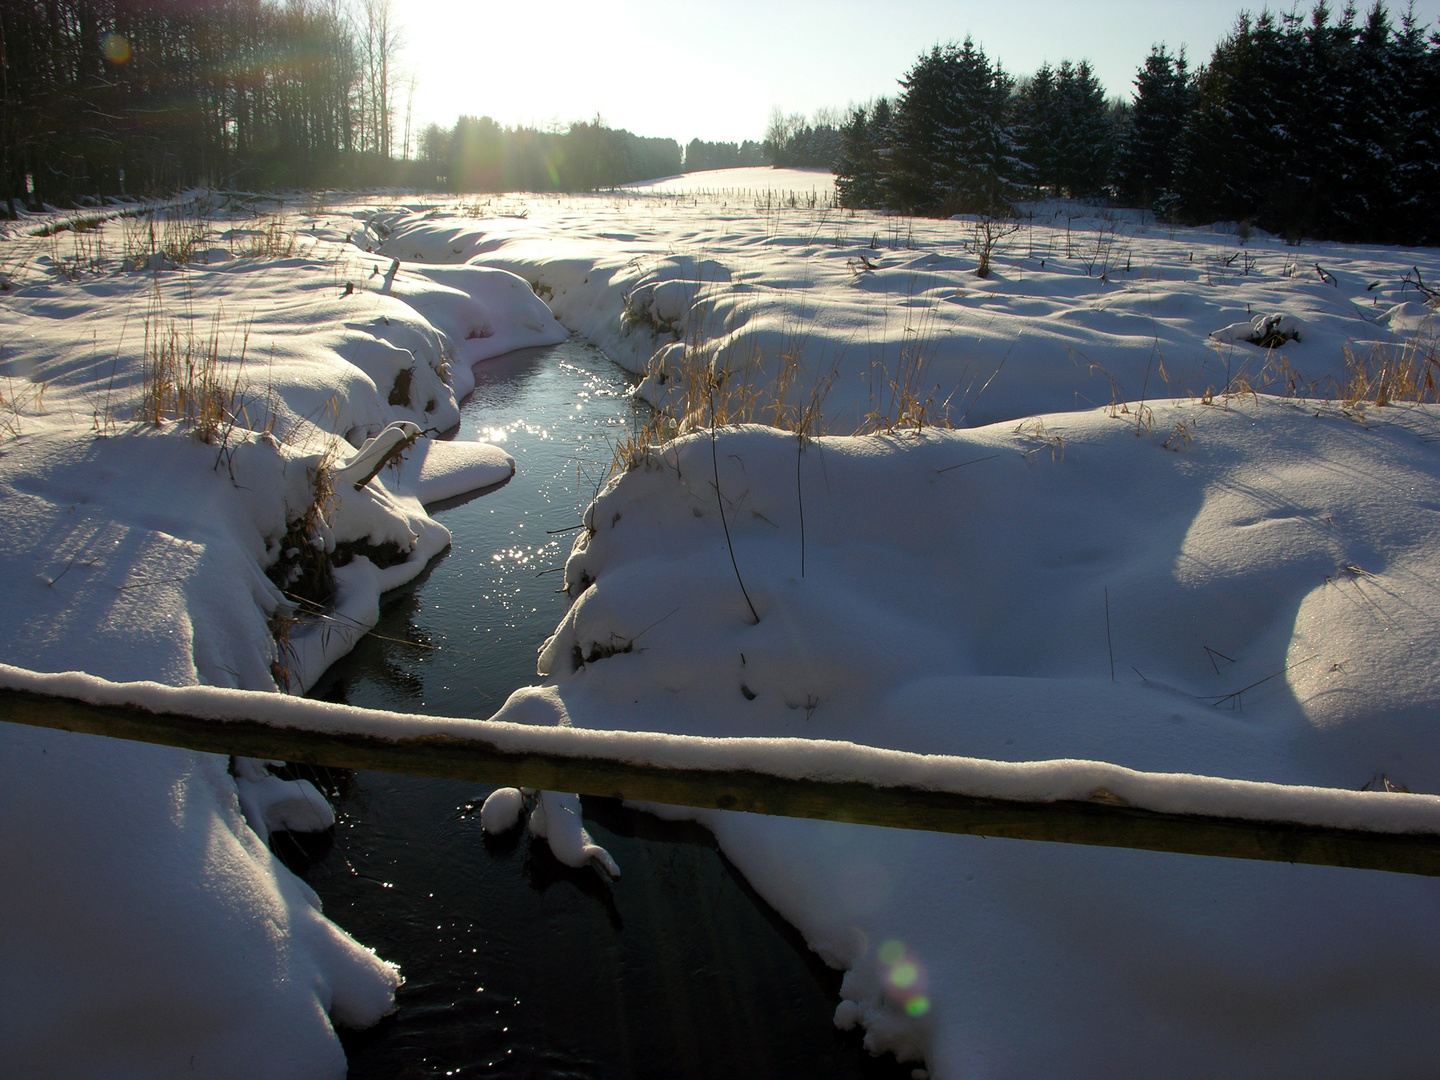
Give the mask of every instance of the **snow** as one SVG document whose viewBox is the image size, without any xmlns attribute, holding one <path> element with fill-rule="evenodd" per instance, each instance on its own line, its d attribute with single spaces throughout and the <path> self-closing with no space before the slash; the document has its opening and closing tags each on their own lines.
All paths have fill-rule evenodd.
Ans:
<svg viewBox="0 0 1440 1080">
<path fill-rule="evenodd" d="M 990 277 L 974 276 L 985 223 L 912 221 L 738 196 L 714 186 L 668 202 L 648 197 L 513 201 L 495 218 L 387 217 L 395 245 L 428 259 L 503 266 L 533 282 L 561 319 L 646 379 L 643 393 L 674 410 L 697 407 L 657 367 L 729 370 L 731 383 L 764 388 L 793 361 L 799 401 L 829 384 L 818 413 L 822 431 L 887 430 L 899 417 L 894 384 L 940 403 L 968 430 L 799 442 L 794 435 L 731 428 L 666 447 L 599 497 L 566 573 L 575 604 L 540 659 L 548 691 L 520 691 L 499 717 L 583 728 L 670 730 L 717 738 L 791 736 L 1012 762 L 1101 761 L 1131 769 L 1337 789 L 1440 790 L 1435 721 L 1440 671 L 1435 540 L 1437 408 L 1363 406 L 1346 395 L 1359 369 L 1434 354 L 1434 309 L 1404 280 L 1413 265 L 1434 278 L 1440 252 L 1243 239 L 1232 224 L 1192 230 L 1063 202 L 1030 206 L 993 253 Z M 845 976 L 837 1023 L 864 1025 L 868 1046 L 918 1060 L 936 1077 L 1134 1074 L 1349 1076 L 1376 1059 L 1421 1072 L 1436 1053 L 1435 883 L 1329 870 L 1061 848 L 699 812 L 752 884 Z M 1145 799 L 1125 778 L 1072 771 L 1066 777 Z M 1376 968 L 1374 957 L 1406 958 L 1403 977 Z M 689 422 L 706 425 L 704 394 Z"/>
<path fill-rule="evenodd" d="M 385 485 L 403 494 L 412 495 L 426 506 L 508 480 L 515 472 L 514 458 L 490 443 L 427 440 L 418 443 L 384 475 Z"/>
<path fill-rule="evenodd" d="M 831 433 L 850 434 L 890 407 L 890 383 L 906 383 L 948 405 L 951 422 L 975 425 L 1118 403 L 1222 393 L 1227 386 L 1273 387 L 1330 396 L 1350 382 L 1345 354 L 1374 361 L 1413 340 L 1435 342 L 1434 311 L 1404 278 L 1413 265 L 1429 280 L 1440 275 L 1440 251 L 1324 244 L 1295 248 L 1258 234 L 1242 245 L 1232 229 L 1179 229 L 1137 213 L 1050 202 L 1023 207 L 1017 229 L 998 240 L 989 278 L 976 278 L 977 221 L 909 219 L 816 206 L 759 205 L 754 198 L 717 192 L 680 200 L 630 193 L 587 198 L 512 197 L 485 218 L 393 211 L 378 214 L 392 231 L 380 250 L 410 259 L 505 268 L 535 284 L 559 319 L 632 371 L 646 373 L 659 353 L 675 366 L 688 348 L 704 363 L 741 371 L 753 364 L 749 385 L 768 386 L 789 356 L 799 366 L 798 396 L 823 387 L 823 419 Z M 1274 351 L 1210 336 L 1213 332 L 1275 312 L 1297 321 L 1301 337 Z M 658 401 L 675 392 L 651 381 L 645 396 Z"/>
<path fill-rule="evenodd" d="M 593 862 L 612 878 L 620 877 L 620 870 L 607 851 L 594 843 L 582 824 L 580 803 L 577 795 L 547 791 L 537 793 L 537 804 L 529 819 L 528 828 L 533 835 L 547 839 L 549 846 L 559 861 L 566 865 L 578 868 Z"/>
<path fill-rule="evenodd" d="M 577 600 L 543 656 L 562 717 L 574 726 L 847 740 L 924 753 L 1037 763 L 1018 775 L 1059 798 L 1103 790 L 1150 808 L 1199 807 L 1112 772 L 1113 767 L 1326 787 L 1341 799 L 1390 782 L 1440 792 L 1436 689 L 1440 684 L 1440 582 L 1433 516 L 1440 500 L 1435 407 L 1404 409 L 1366 424 L 1267 398 L 1240 405 L 1155 404 L 1153 433 L 1100 409 L 961 431 L 811 441 L 757 427 L 696 434 L 663 450 L 601 494 L 565 571 Z M 845 976 L 840 1022 L 863 1022 L 869 1046 L 922 1060 L 934 1075 L 1265 1074 L 1349 1076 L 1378 1055 L 1420 1071 L 1438 1048 L 1435 1028 L 1421 1019 L 1440 1007 L 1434 881 L 1381 882 L 1369 874 L 917 834 L 707 811 L 697 814 L 757 889 Z M 923 1009 L 884 958 L 890 941 L 925 978 Z M 712 477 L 717 466 L 736 562 L 760 621 L 754 624 L 730 561 Z M 1370 973 L 1376 955 L 1407 958 L 1404 982 Z M 633 642 L 633 649 L 575 665 L 605 642 Z M 1204 805 L 1245 813 L 1218 783 Z M 1194 436 L 1178 453 L 1163 438 L 1180 423 Z M 804 497 L 805 573 L 802 577 L 798 484 Z M 1052 758 L 1114 763 L 1081 768 Z"/>
<path fill-rule="evenodd" d="M 761 195 L 767 191 L 780 193 L 784 198 L 794 193 L 798 196 L 807 196 L 813 192 L 826 199 L 833 197 L 835 177 L 827 170 L 753 166 L 699 171 L 624 185 L 620 190 L 625 191 L 660 194 L 704 194 L 723 193 L 736 195 L 749 194 Z"/>
<path fill-rule="evenodd" d="M 1436 312 L 1404 279 L 1411 267 L 1440 278 L 1440 251 L 1283 242 L 1060 202 L 1028 205 L 975 277 L 986 222 L 912 220 L 833 209 L 821 176 L 727 170 L 587 197 L 506 196 L 480 203 L 377 197 L 283 212 L 297 239 L 284 258 L 246 255 L 258 225 L 217 206 L 211 263 L 138 272 L 85 264 L 80 238 L 6 240 L 1 468 L 6 684 L 113 701 L 134 697 L 221 719 L 255 711 L 239 688 L 304 687 L 375 619 L 380 592 L 410 579 L 449 538 L 423 507 L 514 468 L 499 449 L 424 441 L 359 492 L 346 488 L 313 540 L 337 551 L 384 544 L 404 557 L 382 569 L 362 553 L 340 569 L 330 621 L 297 628 L 280 656 L 267 621 L 285 605 L 267 576 L 288 523 L 316 502 L 315 474 L 398 421 L 443 432 L 481 360 L 579 331 L 644 379 L 642 392 L 695 427 L 601 492 L 565 569 L 574 604 L 540 658 L 542 685 L 517 691 L 491 724 L 362 714 L 270 694 L 273 722 L 482 738 L 503 745 L 1047 799 L 1117 798 L 1154 809 L 1431 831 L 1440 785 L 1439 408 L 1365 405 L 1346 391 L 1360 370 L 1433 356 Z M 833 823 L 654 807 L 703 821 L 756 889 L 845 977 L 835 1021 L 937 1076 L 1352 1075 L 1372 1066 L 1423 1075 L 1440 1049 L 1436 881 L 1395 875 L 884 830 Z M 6 727 L 0 769 L 8 819 L 43 823 L 4 841 L 11 873 L 0 913 L 14 931 L 0 1032 L 29 1072 L 85 1076 L 113 1040 L 110 1016 L 141 1018 L 115 1075 L 177 1072 L 180 1050 L 237 1060 L 263 1037 L 268 1075 L 338 1076 L 344 1065 L 326 1020 L 369 1023 L 388 1009 L 397 974 L 320 917 L 256 832 L 325 814 L 257 762 L 237 763 L 238 783 L 215 757 Z M 173 339 L 203 351 L 240 364 L 251 433 L 220 447 L 129 422 L 151 345 Z M 794 370 L 790 405 L 815 401 L 816 439 L 750 426 L 707 431 L 705 398 L 685 400 L 661 360 L 758 391 L 742 416 L 767 417 L 775 375 Z M 534 792 L 529 824 L 569 864 L 600 863 L 571 795 Z M 926 400 L 962 430 L 898 424 L 900 388 Z M 525 793 L 498 800 L 486 828 L 519 824 Z"/>
<path fill-rule="evenodd" d="M 1164 813 L 1224 816 L 1260 822 L 1279 821 L 1392 833 L 1440 832 L 1440 796 L 1385 790 L 1350 790 L 1134 769 L 1096 759 L 1009 760 L 893 749 L 812 736 L 697 735 L 573 727 L 567 695 L 557 686 L 522 688 L 488 721 L 410 715 L 213 687 L 172 687 L 150 682 L 114 683 L 78 672 L 42 674 L 0 664 L 0 687 L 109 705 L 123 705 L 220 721 L 243 719 L 312 732 L 367 735 L 389 740 L 449 739 L 483 745 L 510 754 L 541 754 L 605 759 L 686 771 L 749 771 L 780 778 L 909 787 L 978 797 L 1037 802 L 1101 800 Z M 504 832 L 517 821 L 522 808 L 520 789 L 498 788 L 492 812 L 481 811 L 488 831 Z M 1123 687 L 1112 692 L 1136 725 L 1152 721 L 1154 703 Z M 255 759 L 236 759 L 241 780 L 274 780 Z M 293 798 L 304 801 L 313 788 L 292 786 Z"/>
<path fill-rule="evenodd" d="M 208 229 L 209 253 L 185 266 L 163 253 L 133 255 L 122 217 L 96 230 L 41 239 L 17 230 L 2 240 L 5 289 L 0 305 L 4 384 L 0 399 L 0 569 L 3 660 L 39 671 L 82 669 L 103 677 L 259 689 L 303 689 L 377 620 L 380 594 L 413 578 L 450 538 L 421 505 L 505 480 L 514 464 L 500 449 L 474 444 L 437 451 L 428 441 L 359 490 L 341 483 L 329 499 L 316 480 L 393 422 L 435 434 L 455 426 L 472 363 L 512 348 L 555 341 L 566 334 L 525 282 L 501 270 L 448 270 L 439 284 L 342 242 L 347 220 L 283 218 L 290 240 L 279 258 L 244 254 L 266 225 L 207 196 L 183 196 L 172 208 Z M 331 1025 L 369 1026 L 393 1009 L 399 972 L 324 918 L 316 895 L 274 859 L 263 840 L 273 828 L 326 829 L 334 816 L 311 784 L 279 779 L 261 762 L 208 755 L 3 724 L 0 738 L 0 854 L 7 868 L 0 904 L 5 931 L 0 1023 L 5 1075 L 87 1076 L 343 1077 L 346 1062 Z M 286 526 L 317 511 L 308 542 L 332 552 L 356 544 L 361 551 L 337 571 L 333 609 L 319 620 L 282 594 L 264 571 L 286 557 Z M 220 395 L 232 416 L 202 441 L 190 421 L 139 422 L 147 374 L 168 363 L 181 388 Z M 390 545 L 400 559 L 381 569 L 363 552 Z M 299 616 L 279 649 L 271 620 Z"/>
<path fill-rule="evenodd" d="M 234 757 L 232 766 L 242 811 L 252 830 L 265 841 L 273 831 L 317 832 L 325 830 L 335 823 L 334 811 L 312 783 L 306 780 L 286 781 L 269 771 L 269 766 L 284 766 L 284 762 L 241 757 Z"/>
<path fill-rule="evenodd" d="M 261 840 L 245 823 L 224 758 L 7 725 L 4 737 L 3 829 L 0 856 L 5 860 L 2 1018 L 5 1075 L 67 1077 L 215 1076 L 344 1077 L 346 1065 L 329 1023 L 366 1026 L 391 1010 L 399 973 L 323 917 L 315 893 L 276 862 Z"/>
<path fill-rule="evenodd" d="M 520 789 L 507 787 L 495 789 L 486 799 L 481 808 L 482 829 L 486 834 L 497 835 L 510 830 L 518 823 L 525 808 L 523 795 Z"/>
</svg>

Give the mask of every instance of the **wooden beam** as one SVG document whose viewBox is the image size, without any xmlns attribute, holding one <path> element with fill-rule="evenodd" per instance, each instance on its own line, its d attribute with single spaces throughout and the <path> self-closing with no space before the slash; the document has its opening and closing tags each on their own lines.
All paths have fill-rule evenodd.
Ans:
<svg viewBox="0 0 1440 1080">
<path fill-rule="evenodd" d="M 506 751 L 483 740 L 446 735 L 391 739 L 364 732 L 316 731 L 243 719 L 211 720 L 126 706 L 105 705 L 0 688 L 0 721 L 205 751 L 343 768 L 375 770 L 677 805 L 1001 838 L 1138 849 L 1173 853 L 1308 864 L 1440 876 L 1440 835 L 1399 833 L 1151 811 L 1105 800 L 1036 802 L 990 798 L 911 787 L 788 777 L 755 770 L 679 768 L 560 753 Z"/>
</svg>

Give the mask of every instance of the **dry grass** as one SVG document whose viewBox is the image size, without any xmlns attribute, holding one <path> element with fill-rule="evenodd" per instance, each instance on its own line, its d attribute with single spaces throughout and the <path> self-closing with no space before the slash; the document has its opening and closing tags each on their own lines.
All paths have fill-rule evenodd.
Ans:
<svg viewBox="0 0 1440 1080">
<path fill-rule="evenodd" d="M 815 314 L 783 293 L 770 303 L 780 314 L 780 332 L 745 332 L 746 325 L 765 326 L 761 302 L 732 311 L 726 319 L 717 315 L 714 301 L 703 295 L 701 280 L 690 283 L 688 308 L 678 320 L 658 322 L 642 307 L 627 302 L 626 316 L 632 326 L 646 325 L 656 336 L 673 336 L 674 342 L 656 351 L 647 368 L 644 382 L 657 402 L 655 409 L 634 411 L 630 434 L 617 443 L 612 470 L 632 470 L 650 459 L 651 449 L 689 432 L 736 424 L 761 424 L 796 433 L 803 440 L 821 432 L 823 402 L 838 373 L 843 349 L 826 371 L 824 363 L 806 365 Z"/>
<path fill-rule="evenodd" d="M 176 267 L 194 263 L 208 247 L 211 231 L 211 220 L 193 211 L 176 207 L 152 211 L 123 221 L 122 245 L 124 266 L 131 269 L 144 269 L 160 262 Z"/>
<path fill-rule="evenodd" d="M 774 364 L 747 338 L 712 355 L 701 345 L 686 344 L 683 349 L 658 352 L 647 371 L 646 380 L 667 394 L 666 409 L 636 410 L 630 434 L 616 445 L 614 468 L 624 471 L 639 467 L 649 458 L 651 450 L 680 435 L 709 428 L 743 424 L 762 424 L 808 437 L 820 433 L 823 401 L 836 376 L 834 369 L 821 378 L 812 378 L 803 370 L 800 348 L 785 349 Z"/>
<path fill-rule="evenodd" d="M 1433 322 L 1428 322 L 1406 339 L 1392 342 L 1350 342 L 1344 346 L 1342 374 L 1312 381 L 1304 378 L 1278 346 L 1267 351 L 1259 371 L 1250 374 L 1242 365 L 1241 371 L 1228 375 L 1224 390 L 1209 387 L 1199 398 L 1204 405 L 1227 404 L 1232 397 L 1256 398 L 1263 393 L 1310 402 L 1338 404 L 1343 411 L 1360 414 L 1367 407 L 1385 407 L 1400 403 L 1440 402 L 1440 342 Z"/>
<path fill-rule="evenodd" d="M 297 238 L 294 230 L 285 226 L 279 215 L 274 215 L 260 227 L 251 231 L 244 244 L 233 252 L 240 257 L 274 259 L 290 258 L 295 253 Z"/>
<path fill-rule="evenodd" d="M 0 436 L 18 438 L 23 432 L 23 416 L 26 411 L 33 413 L 43 412 L 43 398 L 46 387 L 44 382 L 24 382 L 17 388 L 13 379 L 7 377 L 4 390 L 0 392 Z"/>
<path fill-rule="evenodd" d="M 225 445 L 236 423 L 243 399 L 241 371 L 249 330 L 242 335 L 240 355 L 233 360 L 221 360 L 222 322 L 218 312 L 203 335 L 196 335 L 194 319 L 167 318 L 158 313 L 146 318 L 144 337 L 145 373 L 141 393 L 132 418 L 158 429 L 173 421 L 183 423 L 200 442 Z"/>
<path fill-rule="evenodd" d="M 612 469 L 631 470 L 652 459 L 652 450 L 688 432 L 740 424 L 760 424 L 798 435 L 802 449 L 807 439 L 824 433 L 824 403 L 838 376 L 849 343 L 827 352 L 826 340 L 815 348 L 814 333 L 819 313 L 785 291 L 771 299 L 733 310 L 725 320 L 716 316 L 714 300 L 702 294 L 697 281 L 686 314 L 660 324 L 640 305 L 627 304 L 626 323 L 675 340 L 655 353 L 645 373 L 644 385 L 657 408 L 635 411 L 629 435 L 617 444 Z M 886 322 L 892 317 L 891 308 L 903 311 L 906 322 L 898 355 L 888 354 L 888 333 L 871 347 L 868 406 L 855 433 L 862 435 L 889 434 L 951 426 L 950 396 L 942 397 L 942 385 L 930 381 L 931 366 L 941 338 L 935 305 L 916 303 L 913 279 L 909 295 L 886 299 Z M 766 307 L 778 313 L 779 334 L 774 333 L 775 318 L 762 318 Z M 747 334 L 746 325 L 767 328 Z"/>
<path fill-rule="evenodd" d="M 1440 365 L 1440 345 L 1432 328 L 1427 332 L 1418 333 L 1408 340 L 1397 344 L 1371 343 L 1364 347 L 1350 343 L 1344 350 L 1347 382 L 1336 396 L 1345 408 L 1354 409 L 1367 404 L 1382 408 L 1397 402 L 1434 402 L 1438 400 L 1436 375 Z"/>
<path fill-rule="evenodd" d="M 939 401 L 940 383 L 930 383 L 929 373 L 940 339 L 936 320 L 937 305 L 931 304 L 916 308 L 914 291 L 915 283 L 913 278 L 901 309 L 906 313 L 900 350 L 892 365 L 886 356 L 886 342 L 882 339 L 880 355 L 871 361 L 869 373 L 869 406 L 856 433 L 892 435 L 904 430 L 920 431 L 927 427 L 950 427 L 949 407 L 951 395 Z M 888 296 L 884 322 L 889 323 L 889 301 Z M 881 334 L 888 338 L 888 326 Z M 911 318 L 918 309 L 918 319 Z"/>
<path fill-rule="evenodd" d="M 77 281 L 86 273 L 99 273 L 103 268 L 106 256 L 106 250 L 102 231 L 95 230 L 54 231 L 48 234 L 49 254 L 54 271 L 68 280 Z"/>
</svg>

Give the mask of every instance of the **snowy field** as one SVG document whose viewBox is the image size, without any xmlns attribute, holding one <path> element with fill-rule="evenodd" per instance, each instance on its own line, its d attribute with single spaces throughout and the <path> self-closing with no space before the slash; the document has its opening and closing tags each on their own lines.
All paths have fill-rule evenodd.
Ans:
<svg viewBox="0 0 1440 1080">
<path fill-rule="evenodd" d="M 521 691 L 497 715 L 524 723 L 726 736 L 790 736 L 1018 762 L 1075 759 L 1170 772 L 1358 790 L 1440 792 L 1440 413 L 1432 394 L 1440 251 L 1285 243 L 1229 224 L 1193 230 L 1062 203 L 1027 206 L 1014 222 L 913 220 L 829 209 L 827 197 L 776 198 L 724 171 L 601 196 L 307 199 L 293 206 L 200 195 L 172 220 L 117 215 L 91 228 L 33 234 L 74 214 L 23 221 L 0 244 L 0 517 L 4 664 L 184 685 L 303 690 L 376 619 L 379 594 L 415 576 L 449 538 L 423 505 L 510 474 L 498 448 L 423 440 L 361 490 L 387 424 L 444 432 L 483 359 L 579 331 L 632 371 L 675 422 L 624 449 L 630 464 L 591 507 L 564 574 L 574 605 L 538 659 L 542 689 Z M 835 1021 L 937 1077 L 1357 1075 L 1362 1069 L 1423 1075 L 1440 1051 L 1440 884 L 1396 875 L 991 840 L 675 809 L 704 822 L 758 891 L 845 977 Z M 398 973 L 336 928 L 262 843 L 269 827 L 324 827 L 328 813 L 315 790 L 212 756 L 6 727 L 0 764 L 4 832 L 6 941 L 0 1036 L 15 1075 L 189 1075 L 339 1077 L 344 1059 L 328 1023 L 371 1024 L 390 1007 Z M 593 858 L 563 793 L 547 793 L 531 826 L 572 863 Z M 336 565 L 334 609 L 319 617 L 304 598 L 324 549 Z"/>
<path fill-rule="evenodd" d="M 832 200 L 835 186 L 833 174 L 823 170 L 784 168 L 761 166 L 701 171 L 625 185 L 619 190 L 640 193 L 744 197 L 750 196 L 764 199 L 766 191 L 786 201 L 793 194 L 797 200 L 808 199 L 812 194 L 827 202 Z"/>
</svg>

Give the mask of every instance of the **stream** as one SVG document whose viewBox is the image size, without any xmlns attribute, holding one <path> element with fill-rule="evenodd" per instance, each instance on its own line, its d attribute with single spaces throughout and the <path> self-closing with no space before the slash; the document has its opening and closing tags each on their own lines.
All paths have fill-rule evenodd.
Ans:
<svg viewBox="0 0 1440 1080">
<path fill-rule="evenodd" d="M 859 1031 L 840 1032 L 831 1023 L 841 981 L 755 893 L 697 824 L 663 822 L 607 799 L 584 799 L 587 829 L 618 861 L 624 876 L 613 884 L 591 869 L 566 868 L 521 828 L 499 838 L 482 835 L 478 808 L 491 789 L 477 784 L 378 773 L 306 771 L 332 798 L 338 821 L 332 837 L 275 837 L 276 851 L 322 896 L 328 916 L 404 972 L 397 1013 L 368 1032 L 343 1034 L 352 1079 L 416 1077 L 910 1077 L 910 1067 L 865 1053 Z M 453 544 L 412 584 L 385 597 L 380 624 L 322 678 L 312 696 L 359 706 L 484 719 L 517 687 L 535 682 L 536 650 L 564 615 L 561 567 L 582 512 L 608 471 L 614 441 L 630 431 L 632 377 L 579 337 L 557 346 L 519 351 L 481 365 L 456 438 L 498 441 L 517 461 L 516 477 L 496 489 L 429 508 L 453 533 Z"/>
</svg>

